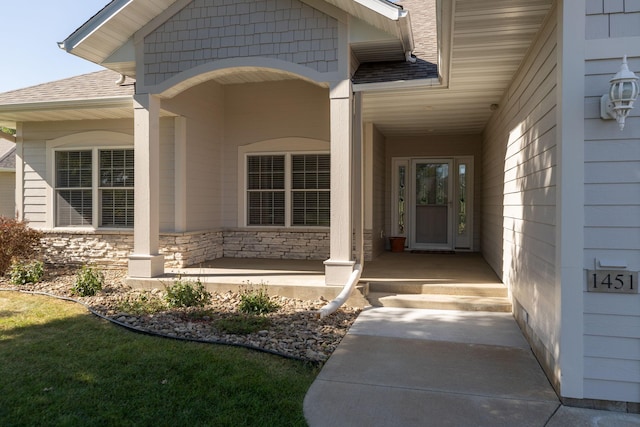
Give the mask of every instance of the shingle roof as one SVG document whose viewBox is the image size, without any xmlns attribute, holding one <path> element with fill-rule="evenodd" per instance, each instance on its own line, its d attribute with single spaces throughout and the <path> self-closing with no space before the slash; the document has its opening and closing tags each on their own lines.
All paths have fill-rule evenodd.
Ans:
<svg viewBox="0 0 640 427">
<path fill-rule="evenodd" d="M 0 157 L 0 169 L 15 169 L 16 159 L 16 148 L 14 145 L 8 152 L 1 156 Z"/>
<path fill-rule="evenodd" d="M 51 102 L 115 97 L 121 96 L 134 95 L 134 86 L 131 78 L 123 85 L 114 84 L 121 75 L 110 70 L 104 70 L 82 75 L 3 93 L 0 93 L 0 105 L 25 104 L 43 102 Z"/>
<path fill-rule="evenodd" d="M 6 134 L 0 130 L 0 169 L 8 169 L 15 170 L 15 161 L 16 145 L 14 141 L 14 136 Z"/>
<path fill-rule="evenodd" d="M 438 78 L 437 51 L 437 25 L 435 9 L 435 0 L 403 0 L 396 2 L 410 13 L 414 42 L 414 49 L 413 53 L 416 58 L 415 64 L 404 61 L 394 62 L 362 63 L 352 78 L 353 84 L 377 83 L 407 80 Z"/>
</svg>

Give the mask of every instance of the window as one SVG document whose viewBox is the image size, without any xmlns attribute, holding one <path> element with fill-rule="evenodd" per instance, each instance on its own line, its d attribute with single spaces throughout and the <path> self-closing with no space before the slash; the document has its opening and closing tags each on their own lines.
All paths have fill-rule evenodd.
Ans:
<svg viewBox="0 0 640 427">
<path fill-rule="evenodd" d="M 56 152 L 56 177 L 57 193 L 56 202 L 57 210 L 56 217 L 58 226 L 92 226 L 92 220 L 92 151 L 66 151 Z"/>
<path fill-rule="evenodd" d="M 133 227 L 134 215 L 134 154 L 132 149 L 55 151 L 56 226 L 129 227 Z M 99 211 L 95 212 L 96 206 Z"/>
<path fill-rule="evenodd" d="M 247 155 L 247 224 L 253 226 L 328 226 L 330 215 L 330 154 L 278 154 L 276 155 Z"/>
<path fill-rule="evenodd" d="M 101 225 L 105 227 L 133 227 L 134 188 L 134 157 L 133 150 L 103 150 L 99 152 L 100 161 L 100 179 L 101 221 Z"/>
</svg>

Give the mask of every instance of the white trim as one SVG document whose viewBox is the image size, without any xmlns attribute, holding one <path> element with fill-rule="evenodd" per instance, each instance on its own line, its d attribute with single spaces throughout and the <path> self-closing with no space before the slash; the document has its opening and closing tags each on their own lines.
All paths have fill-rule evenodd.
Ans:
<svg viewBox="0 0 640 427">
<path fill-rule="evenodd" d="M 387 1 L 381 0 L 351 0 L 391 20 L 396 21 L 407 13 L 397 6 L 393 5 Z"/>
<path fill-rule="evenodd" d="M 585 91 L 584 87 L 585 65 L 585 25 L 584 2 L 580 0 L 565 0 L 558 3 L 558 40 L 557 57 L 558 61 L 557 114 L 557 161 L 556 242 L 555 281 L 556 297 L 556 348 L 551 350 L 556 358 L 559 371 L 555 375 L 561 381 L 560 392 L 563 397 L 581 399 L 584 395 L 584 324 L 583 320 L 584 278 L 583 256 L 584 248 L 584 128 L 585 111 L 584 106 Z"/>
<path fill-rule="evenodd" d="M 131 228 L 108 227 L 103 228 L 98 225 L 100 208 L 98 201 L 99 176 L 97 167 L 98 163 L 97 158 L 100 149 L 134 149 L 133 135 L 109 131 L 90 131 L 72 134 L 46 141 L 46 163 L 47 167 L 46 180 L 46 204 L 48 208 L 45 217 L 46 228 L 53 230 L 63 230 L 67 229 L 95 231 L 104 229 L 113 230 L 131 231 Z M 81 151 L 79 150 L 92 151 L 92 191 L 93 203 L 92 226 L 64 227 L 56 227 L 56 220 L 55 216 L 56 210 L 55 155 L 56 151 Z"/>
<path fill-rule="evenodd" d="M 257 227 L 268 229 L 287 229 L 292 231 L 310 227 L 325 230 L 329 227 L 313 225 L 305 225 L 297 226 L 292 224 L 291 211 L 292 202 L 291 197 L 292 192 L 291 173 L 291 157 L 295 155 L 318 154 L 330 154 L 329 143 L 318 140 L 303 138 L 284 138 L 268 141 L 262 141 L 242 147 L 238 149 L 238 191 L 238 227 L 252 230 Z M 247 156 L 259 156 L 263 155 L 283 155 L 285 159 L 285 184 L 284 188 L 285 200 L 285 221 L 284 225 L 248 225 L 247 186 Z M 300 139 L 307 139 L 313 146 L 300 151 Z"/>
<path fill-rule="evenodd" d="M 93 34 L 122 10 L 135 0 L 114 0 L 100 11 L 71 35 L 62 42 L 58 43 L 59 47 L 71 53 L 76 47 Z"/>
<path fill-rule="evenodd" d="M 138 86 L 136 90 L 140 93 L 154 93 L 163 98 L 170 98 L 196 85 L 216 78 L 216 74 L 228 72 L 234 69 L 250 68 L 255 69 L 270 69 L 283 72 L 297 78 L 325 87 L 333 81 L 340 81 L 338 72 L 332 72 L 322 73 L 305 66 L 273 58 L 255 57 L 228 58 L 202 64 L 179 73 L 156 85 L 146 86 L 142 78 L 144 71 L 141 49 L 137 47 L 138 57 Z"/>
<path fill-rule="evenodd" d="M 24 220 L 24 148 L 23 127 L 23 123 L 16 123 L 16 133 L 15 137 L 16 147 L 15 169 L 16 177 L 15 200 L 16 218 L 21 221 Z"/>
<path fill-rule="evenodd" d="M 393 90 L 406 89 L 439 88 L 440 90 L 443 86 L 440 78 L 431 78 L 425 79 L 408 80 L 372 83 L 353 84 L 353 92 L 369 92 Z"/>
<path fill-rule="evenodd" d="M 29 112 L 52 110 L 65 110 L 72 109 L 76 110 L 89 109 L 112 108 L 132 108 L 132 104 L 133 96 L 128 95 L 123 96 L 107 97 L 103 98 L 77 99 L 58 101 L 34 102 L 15 104 L 9 104 L 0 106 L 0 112 L 8 112 L 12 113 Z"/>
</svg>

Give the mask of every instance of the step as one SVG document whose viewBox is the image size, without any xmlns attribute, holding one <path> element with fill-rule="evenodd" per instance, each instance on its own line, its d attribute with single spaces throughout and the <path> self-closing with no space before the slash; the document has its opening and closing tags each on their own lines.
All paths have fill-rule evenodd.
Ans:
<svg viewBox="0 0 640 427">
<path fill-rule="evenodd" d="M 373 306 L 408 308 L 472 311 L 511 312 L 512 306 L 508 299 L 500 297 L 492 297 L 453 295 L 423 294 L 404 294 L 377 292 L 370 292 L 367 298 Z"/>
<path fill-rule="evenodd" d="M 484 297 L 508 297 L 508 292 L 507 287 L 500 283 L 464 284 L 457 284 L 437 283 L 431 284 L 403 282 L 369 282 L 369 292 L 376 292 L 402 294 L 434 294 L 457 295 L 462 295 Z"/>
</svg>

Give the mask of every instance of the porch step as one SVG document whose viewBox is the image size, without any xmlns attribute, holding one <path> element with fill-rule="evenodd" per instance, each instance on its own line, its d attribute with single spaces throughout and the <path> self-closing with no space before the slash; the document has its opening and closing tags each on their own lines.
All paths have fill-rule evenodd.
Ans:
<svg viewBox="0 0 640 427">
<path fill-rule="evenodd" d="M 396 294 L 433 294 L 456 295 L 461 295 L 481 297 L 500 297 L 505 298 L 509 295 L 507 289 L 504 285 L 495 283 L 479 284 L 447 284 L 439 283 L 435 284 L 413 283 L 395 283 L 373 282 L 369 284 L 369 292 Z"/>
<path fill-rule="evenodd" d="M 369 292 L 367 299 L 374 306 L 409 308 L 437 309 L 444 310 L 479 311 L 504 312 L 512 312 L 512 305 L 506 297 L 483 296 L 455 295 L 433 294 L 405 294 L 381 292 Z"/>
</svg>

